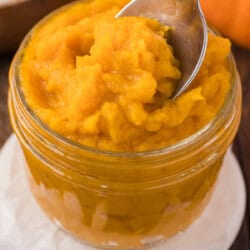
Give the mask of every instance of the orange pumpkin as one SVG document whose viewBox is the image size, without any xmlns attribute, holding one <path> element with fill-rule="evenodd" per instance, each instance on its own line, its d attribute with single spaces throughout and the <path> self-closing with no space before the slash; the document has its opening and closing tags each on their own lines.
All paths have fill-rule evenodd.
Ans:
<svg viewBox="0 0 250 250">
<path fill-rule="evenodd" d="M 244 47 L 250 49 L 250 0 L 200 0 L 202 8 L 207 20 L 208 24 L 214 27 L 224 35 L 232 39 L 235 43 Z"/>
</svg>

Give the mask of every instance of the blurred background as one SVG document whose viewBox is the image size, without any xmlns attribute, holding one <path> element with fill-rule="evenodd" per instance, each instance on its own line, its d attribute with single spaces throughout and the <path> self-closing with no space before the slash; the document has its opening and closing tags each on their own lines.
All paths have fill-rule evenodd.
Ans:
<svg viewBox="0 0 250 250">
<path fill-rule="evenodd" d="M 201 0 L 202 7 L 208 22 L 210 26 L 214 27 L 225 36 L 230 38 L 232 42 L 232 49 L 241 78 L 243 90 L 243 109 L 241 125 L 236 139 L 234 143 L 233 148 L 242 168 L 246 183 L 248 199 L 246 213 L 241 230 L 231 249 L 229 250 L 250 250 L 250 0 L 229 0 L 225 1 L 211 0 Z M 0 0 L 0 149 L 11 133 L 8 115 L 7 103 L 8 83 L 8 72 L 10 64 L 16 50 L 22 39 L 30 28 L 42 17 L 52 10 L 64 4 L 70 2 L 70 0 Z"/>
</svg>

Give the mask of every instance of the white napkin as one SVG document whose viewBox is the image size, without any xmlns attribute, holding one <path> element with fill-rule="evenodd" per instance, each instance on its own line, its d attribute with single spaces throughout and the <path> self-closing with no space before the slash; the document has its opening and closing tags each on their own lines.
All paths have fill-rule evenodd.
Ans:
<svg viewBox="0 0 250 250">
<path fill-rule="evenodd" d="M 0 153 L 0 250 L 91 250 L 95 249 L 84 245 L 82 243 L 61 230 L 48 219 L 35 202 L 29 189 L 25 174 L 24 161 L 23 156 L 16 138 L 12 135 Z M 220 173 L 212 199 L 200 218 L 187 230 L 170 239 L 165 243 L 150 249 L 159 250 L 182 250 L 184 245 L 186 250 L 224 250 L 228 249 L 234 240 L 239 230 L 243 218 L 246 201 L 246 193 L 243 178 L 238 163 L 230 150 L 226 157 L 223 168 Z"/>
</svg>

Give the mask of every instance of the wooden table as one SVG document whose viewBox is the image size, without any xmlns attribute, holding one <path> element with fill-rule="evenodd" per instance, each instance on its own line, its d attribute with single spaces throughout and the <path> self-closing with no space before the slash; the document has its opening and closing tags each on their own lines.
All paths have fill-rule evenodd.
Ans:
<svg viewBox="0 0 250 250">
<path fill-rule="evenodd" d="M 234 149 L 237 155 L 245 176 L 248 193 L 248 206 L 244 221 L 240 232 L 234 244 L 230 250 L 250 250 L 250 182 L 250 51 L 248 52 L 240 48 L 234 47 L 234 53 L 241 77 L 243 85 L 243 114 L 241 126 L 238 134 L 234 144 Z M 9 121 L 7 107 L 8 76 L 8 69 L 13 55 L 9 55 L 3 56 L 0 55 L 0 146 L 4 144 L 5 141 L 11 133 L 11 129 L 9 125 Z"/>
</svg>

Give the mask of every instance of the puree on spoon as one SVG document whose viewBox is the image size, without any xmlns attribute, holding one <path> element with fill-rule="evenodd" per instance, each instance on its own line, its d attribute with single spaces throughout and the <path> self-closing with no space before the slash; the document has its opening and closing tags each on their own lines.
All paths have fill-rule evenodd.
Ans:
<svg viewBox="0 0 250 250">
<path fill-rule="evenodd" d="M 104 5 L 98 7 L 105 10 L 92 14 L 86 10 L 81 16 L 76 6 L 72 8 L 72 12 L 68 18 L 64 16 L 53 17 L 53 21 L 48 21 L 34 30 L 29 43 L 24 53 L 23 61 L 20 67 L 20 74 L 23 90 L 28 104 L 41 120 L 53 130 L 66 137 L 87 146 L 104 150 L 123 152 L 147 151 L 162 148 L 181 140 L 193 134 L 209 122 L 215 115 L 221 107 L 229 88 L 230 75 L 226 63 L 230 50 L 230 41 L 210 34 L 206 58 L 200 71 L 191 88 L 177 100 L 169 100 L 181 76 L 178 60 L 175 58 L 173 49 L 168 42 L 169 28 L 163 26 L 158 22 L 147 18 L 133 17 L 113 18 L 118 8 L 104 9 Z M 94 0 L 92 7 L 98 6 Z"/>
</svg>

